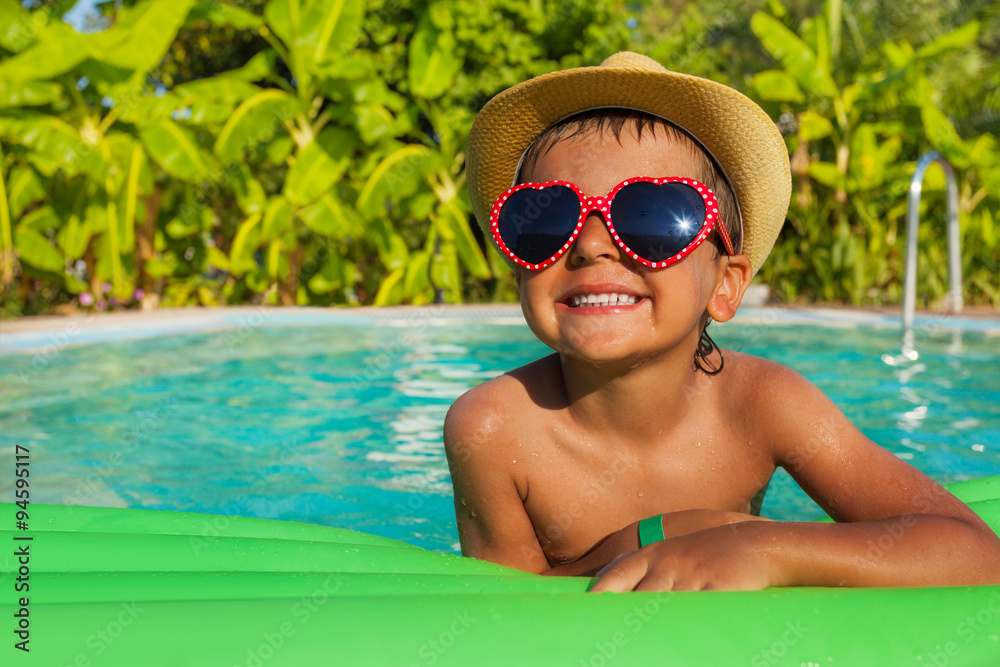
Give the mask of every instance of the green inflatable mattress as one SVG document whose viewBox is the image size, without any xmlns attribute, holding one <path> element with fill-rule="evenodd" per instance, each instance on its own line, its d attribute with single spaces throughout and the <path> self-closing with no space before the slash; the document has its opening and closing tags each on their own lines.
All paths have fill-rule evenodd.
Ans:
<svg viewBox="0 0 1000 667">
<path fill-rule="evenodd" d="M 3 504 L 5 553 L 2 564 L 3 665 L 278 667 L 312 665 L 473 666 L 560 665 L 590 667 L 645 665 L 855 666 L 859 665 L 1000 666 L 1000 586 L 881 589 L 791 588 L 752 592 L 586 593 L 593 579 L 539 576 L 469 558 L 427 551 L 401 542 L 338 528 L 255 519 L 133 509 L 27 505 L 24 530 L 17 529 L 17 505 Z M 949 487 L 1000 533 L 1000 476 L 960 483 Z"/>
</svg>

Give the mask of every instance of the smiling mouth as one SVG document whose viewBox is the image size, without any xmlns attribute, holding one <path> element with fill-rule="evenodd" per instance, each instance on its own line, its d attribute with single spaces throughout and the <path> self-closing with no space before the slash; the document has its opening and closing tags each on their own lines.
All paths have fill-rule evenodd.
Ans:
<svg viewBox="0 0 1000 667">
<path fill-rule="evenodd" d="M 635 295 L 612 293 L 594 294 L 576 295 L 568 299 L 568 305 L 574 308 L 584 307 L 621 306 L 632 305 L 638 302 L 641 298 Z"/>
</svg>

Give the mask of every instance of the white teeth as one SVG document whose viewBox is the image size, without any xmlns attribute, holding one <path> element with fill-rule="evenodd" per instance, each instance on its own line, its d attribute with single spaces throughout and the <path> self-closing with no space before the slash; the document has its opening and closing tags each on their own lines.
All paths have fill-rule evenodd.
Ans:
<svg viewBox="0 0 1000 667">
<path fill-rule="evenodd" d="M 577 295 L 571 298 L 573 307 L 588 306 L 606 306 L 629 305 L 635 304 L 639 299 L 634 295 L 610 293 L 606 294 L 595 294 Z"/>
</svg>

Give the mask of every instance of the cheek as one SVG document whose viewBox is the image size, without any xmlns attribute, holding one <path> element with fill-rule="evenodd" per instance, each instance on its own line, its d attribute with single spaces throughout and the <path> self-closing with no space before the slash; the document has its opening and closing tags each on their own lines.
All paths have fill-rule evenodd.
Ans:
<svg viewBox="0 0 1000 667">
<path fill-rule="evenodd" d="M 693 255 L 681 262 L 665 270 L 656 277 L 656 305 L 666 309 L 673 315 L 690 312 L 701 313 L 706 309 L 712 295 L 714 282 L 712 270 Z"/>
<path fill-rule="evenodd" d="M 531 275 L 517 274 L 516 279 L 522 311 L 530 328 L 535 329 L 540 319 L 546 316 L 545 306 L 550 300 L 544 282 L 539 275 Z M 525 272 L 528 270 L 520 269 Z"/>
<path fill-rule="evenodd" d="M 520 294 L 521 287 L 526 269 L 525 269 L 519 265 L 515 265 L 513 268 L 513 272 L 516 286 L 517 286 Z"/>
<path fill-rule="evenodd" d="M 692 264 L 690 282 L 693 290 L 692 297 L 696 299 L 701 303 L 706 304 L 714 292 L 718 278 L 719 266 L 719 259 L 716 255 L 714 248 L 705 243 L 692 254 L 691 259 L 695 260 Z"/>
</svg>

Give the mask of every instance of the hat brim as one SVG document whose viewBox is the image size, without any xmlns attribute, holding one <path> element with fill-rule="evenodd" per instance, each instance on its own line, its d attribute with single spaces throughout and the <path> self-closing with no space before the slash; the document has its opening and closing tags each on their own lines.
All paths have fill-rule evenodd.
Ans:
<svg viewBox="0 0 1000 667">
<path fill-rule="evenodd" d="M 522 155 L 537 136 L 557 122 L 582 111 L 604 107 L 637 109 L 665 118 L 698 139 L 723 169 L 737 198 L 743 225 L 743 249 L 756 273 L 770 251 L 784 221 L 791 192 L 791 179 L 787 147 L 775 124 L 759 106 L 743 94 L 718 82 L 662 69 L 597 66 L 559 71 L 533 78 L 498 94 L 485 105 L 474 121 L 467 148 L 466 165 L 468 186 L 476 220 L 489 239 L 489 211 L 496 198 L 512 185 Z"/>
</svg>

